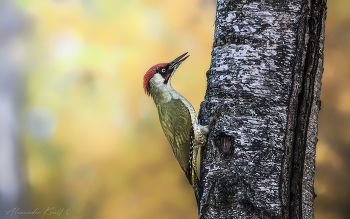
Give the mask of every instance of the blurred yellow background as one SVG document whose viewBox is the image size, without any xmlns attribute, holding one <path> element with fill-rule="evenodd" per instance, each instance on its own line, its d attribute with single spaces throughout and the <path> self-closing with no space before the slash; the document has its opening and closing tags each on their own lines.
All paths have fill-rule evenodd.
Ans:
<svg viewBox="0 0 350 219">
<path fill-rule="evenodd" d="M 152 99 L 145 95 L 142 86 L 143 76 L 150 67 L 157 63 L 168 62 L 187 51 L 190 55 L 172 79 L 172 85 L 193 104 L 197 112 L 206 90 L 206 73 L 210 65 L 214 25 L 216 0 L 171 1 L 145 0 L 15 0 L 12 6 L 22 13 L 25 26 L 20 38 L 14 41 L 16 56 L 21 62 L 24 81 L 22 90 L 23 96 L 21 115 L 24 154 L 25 178 L 29 188 L 28 199 L 32 210 L 44 211 L 48 207 L 71 209 L 71 215 L 51 216 L 49 218 L 90 219 L 99 218 L 103 219 L 116 218 L 120 219 L 174 218 L 189 219 L 198 217 L 193 192 L 173 155 L 159 124 L 157 112 Z M 315 189 L 316 195 L 316 219 L 346 219 L 350 213 L 350 22 L 350 2 L 342 0 L 329 0 L 326 30 L 325 58 L 322 94 L 322 108 L 320 116 Z"/>
</svg>

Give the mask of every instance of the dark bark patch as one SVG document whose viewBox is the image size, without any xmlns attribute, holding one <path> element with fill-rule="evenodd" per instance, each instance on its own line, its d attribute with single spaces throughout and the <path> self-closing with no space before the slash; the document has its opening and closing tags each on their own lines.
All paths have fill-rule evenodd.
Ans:
<svg viewBox="0 0 350 219">
<path fill-rule="evenodd" d="M 220 152 L 224 159 L 226 159 L 230 157 L 230 156 L 234 154 L 235 146 L 235 141 L 234 137 L 227 135 L 224 133 L 220 133 L 214 140 L 216 148 L 217 147 L 218 147 Z"/>
<path fill-rule="evenodd" d="M 237 176 L 238 175 L 233 174 L 231 175 L 225 175 L 218 179 L 217 183 L 216 184 L 216 188 L 218 192 L 220 195 L 216 196 L 216 203 L 218 207 L 226 208 L 228 204 L 229 205 L 232 205 L 235 199 L 235 196 L 238 192 L 237 185 L 239 180 Z"/>
<path fill-rule="evenodd" d="M 315 158 L 314 154 L 315 150 L 317 130 L 317 123 L 311 119 L 317 117 L 320 109 L 319 104 L 320 86 L 323 69 L 323 48 L 324 26 L 326 11 L 326 0 L 314 0 L 316 1 L 305 2 L 302 8 L 302 12 L 298 30 L 298 37 L 296 55 L 293 70 L 294 75 L 292 92 L 290 101 L 286 139 L 285 144 L 286 149 L 282 169 L 282 184 L 281 188 L 283 208 L 284 207 L 283 218 L 313 218 L 313 204 L 314 194 L 313 187 L 315 164 Z"/>
</svg>

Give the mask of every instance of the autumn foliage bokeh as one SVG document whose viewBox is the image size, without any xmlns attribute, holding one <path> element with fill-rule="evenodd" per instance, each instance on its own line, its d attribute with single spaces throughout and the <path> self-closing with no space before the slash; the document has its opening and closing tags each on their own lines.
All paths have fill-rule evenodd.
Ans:
<svg viewBox="0 0 350 219">
<path fill-rule="evenodd" d="M 197 210 L 193 192 L 175 159 L 159 124 L 157 112 L 152 99 L 145 95 L 142 85 L 143 76 L 152 65 L 170 61 L 187 51 L 191 55 L 181 66 L 173 78 L 172 83 L 194 106 L 197 112 L 206 90 L 206 73 L 210 64 L 214 27 L 216 2 L 212 0 L 174 1 L 142 0 L 16 0 L 16 6 L 26 14 L 26 26 L 24 51 L 25 81 L 23 89 L 24 97 L 21 118 L 25 159 L 25 178 L 28 183 L 31 207 L 43 210 L 50 206 L 71 209 L 72 215 L 50 217 L 76 219 L 86 218 L 155 219 L 197 218 Z M 350 2 L 342 0 L 329 0 L 326 28 L 325 58 L 322 94 L 322 108 L 320 116 L 315 189 L 316 195 L 316 219 L 346 219 L 350 213 L 350 95 Z"/>
</svg>

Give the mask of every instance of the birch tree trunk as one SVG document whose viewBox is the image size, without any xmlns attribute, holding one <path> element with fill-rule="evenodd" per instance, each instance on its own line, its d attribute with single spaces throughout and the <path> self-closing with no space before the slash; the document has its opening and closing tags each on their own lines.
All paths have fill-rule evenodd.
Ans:
<svg viewBox="0 0 350 219">
<path fill-rule="evenodd" d="M 202 191 L 199 204 L 199 218 L 225 219 L 230 218 L 302 218 L 309 219 L 314 217 L 314 208 L 313 204 L 315 196 L 313 187 L 314 181 L 318 115 L 320 108 L 321 79 L 323 71 L 323 60 L 324 32 L 326 13 L 326 0 L 218 0 L 217 5 L 216 24 L 211 65 L 207 75 L 208 84 L 205 99 L 202 103 L 199 118 L 201 123 L 207 124 L 210 116 L 215 116 L 218 106 L 224 106 L 210 135 L 207 146 L 202 150 L 200 171 Z"/>
</svg>

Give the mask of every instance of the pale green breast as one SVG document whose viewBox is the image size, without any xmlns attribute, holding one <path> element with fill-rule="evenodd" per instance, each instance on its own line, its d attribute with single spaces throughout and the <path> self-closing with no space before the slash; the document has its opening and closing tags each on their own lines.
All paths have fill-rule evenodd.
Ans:
<svg viewBox="0 0 350 219">
<path fill-rule="evenodd" d="M 189 112 L 185 104 L 179 99 L 173 99 L 171 101 L 157 105 L 160 122 L 165 135 L 169 142 L 172 148 L 174 154 L 180 165 L 182 169 L 186 172 L 189 164 L 190 144 L 190 140 L 191 126 L 191 117 Z"/>
</svg>

